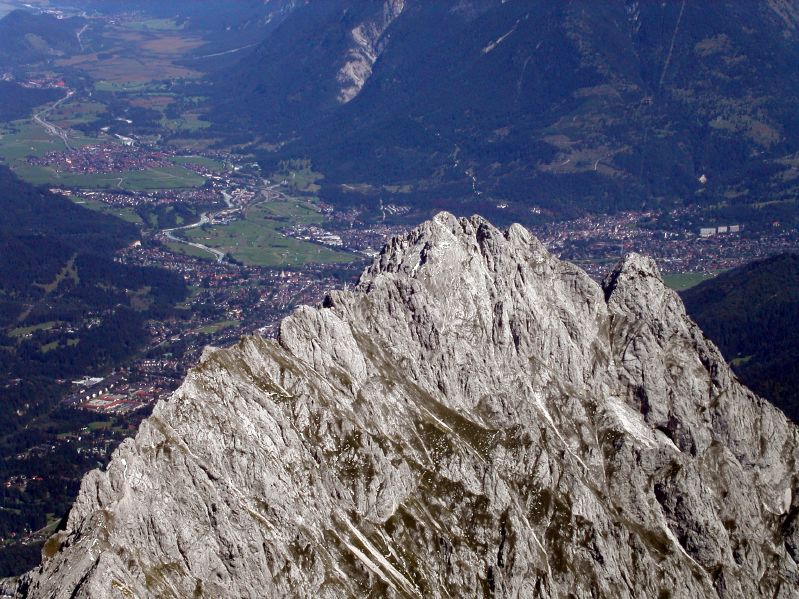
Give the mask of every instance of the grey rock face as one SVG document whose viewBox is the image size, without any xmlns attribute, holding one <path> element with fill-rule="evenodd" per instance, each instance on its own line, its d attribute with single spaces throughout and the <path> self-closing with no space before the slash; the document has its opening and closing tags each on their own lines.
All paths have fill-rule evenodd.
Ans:
<svg viewBox="0 0 799 599">
<path fill-rule="evenodd" d="M 797 429 L 778 411 L 739 384 L 716 349 L 687 317 L 678 296 L 664 285 L 652 260 L 630 254 L 600 287 L 577 267 L 553 257 L 518 224 L 503 233 L 480 218 L 460 219 L 442 213 L 405 236 L 391 240 L 353 292 L 333 292 L 321 308 L 300 308 L 283 322 L 277 342 L 249 336 L 229 350 L 210 350 L 170 400 L 159 404 L 136 436 L 122 443 L 106 471 L 87 475 L 65 529 L 47 542 L 42 565 L 8 590 L 16 597 L 553 597 L 796 597 L 799 593 L 797 514 Z"/>
<path fill-rule="evenodd" d="M 372 73 L 372 69 L 383 49 L 381 39 L 386 30 L 402 13 L 405 8 L 405 0 L 383 0 L 382 10 L 351 29 L 350 34 L 351 45 L 344 63 L 337 74 L 337 81 L 342 86 L 337 100 L 343 104 L 347 103 L 357 96 Z"/>
</svg>

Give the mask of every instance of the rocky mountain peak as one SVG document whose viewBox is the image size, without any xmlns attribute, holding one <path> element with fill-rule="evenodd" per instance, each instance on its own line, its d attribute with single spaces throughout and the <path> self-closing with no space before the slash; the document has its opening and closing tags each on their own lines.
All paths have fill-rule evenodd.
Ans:
<svg viewBox="0 0 799 599">
<path fill-rule="evenodd" d="M 797 515 L 797 430 L 781 413 L 739 384 L 717 350 L 687 317 L 679 297 L 664 286 L 653 260 L 629 254 L 600 287 L 576 266 L 556 259 L 520 225 L 501 231 L 479 217 L 460 219 L 445 212 L 386 245 L 354 290 L 331 293 L 320 307 L 302 307 L 283 321 L 277 341 L 248 336 L 233 348 L 209 350 L 170 400 L 160 403 L 135 437 L 120 446 L 106 471 L 88 474 L 65 528 L 46 544 L 41 568 L 6 586 L 13 597 L 358 596 L 417 597 L 507 596 L 576 597 L 793 597 L 799 588 Z"/>
</svg>

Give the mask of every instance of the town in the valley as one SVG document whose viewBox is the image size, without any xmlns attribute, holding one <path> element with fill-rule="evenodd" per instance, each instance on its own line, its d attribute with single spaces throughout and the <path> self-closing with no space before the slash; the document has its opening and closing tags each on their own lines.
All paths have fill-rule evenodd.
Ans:
<svg viewBox="0 0 799 599">
<path fill-rule="evenodd" d="M 192 291 L 186 305 L 191 309 L 192 319 L 149 322 L 151 346 L 140 358 L 109 373 L 107 378 L 88 377 L 77 381 L 64 381 L 64 402 L 79 409 L 108 414 L 123 414 L 137 411 L 171 392 L 195 362 L 205 344 L 224 346 L 247 334 L 275 335 L 281 318 L 299 304 L 317 304 L 328 290 L 354 283 L 359 273 L 389 236 L 401 234 L 407 227 L 354 210 L 340 211 L 297 189 L 288 181 L 261 174 L 258 166 L 221 152 L 181 157 L 174 151 L 132 144 L 102 149 L 92 145 L 28 160 L 66 171 L 101 173 L 122 165 L 129 170 L 145 170 L 166 164 L 178 157 L 206 181 L 201 187 L 140 191 L 52 188 L 78 202 L 111 212 L 172 205 L 195 207 L 196 220 L 158 230 L 142 224 L 142 239 L 118 253 L 117 260 L 127 264 L 158 266 L 180 273 Z M 694 274 L 699 279 L 761 257 L 798 247 L 799 234 L 776 223 L 766 234 L 748 235 L 746 223 L 724 223 L 715 227 L 691 225 L 691 209 L 681 209 L 666 215 L 649 212 L 622 212 L 599 220 L 589 217 L 534 226 L 533 231 L 554 254 L 577 263 L 598 281 L 624 252 L 635 251 L 656 257 L 665 276 Z M 286 215 L 273 231 L 275 236 L 325 250 L 325 261 L 315 262 L 311 255 L 294 264 L 291 257 L 260 265 L 258 257 L 239 259 L 236 252 L 227 253 L 217 245 L 206 245 L 196 232 L 232 230 L 236 224 L 246 223 L 258 209 Z M 298 206 L 315 217 L 292 220 L 293 209 Z M 642 226 L 663 221 L 679 224 L 666 227 Z M 407 213 L 407 207 L 391 206 L 393 213 Z M 242 245 L 248 241 L 244 238 L 230 243 Z"/>
<path fill-rule="evenodd" d="M 299 193 L 285 180 L 273 180 L 261 175 L 256 165 L 236 164 L 234 156 L 217 154 L 203 158 L 226 164 L 225 170 L 209 170 L 199 161 L 191 166 L 208 181 L 200 188 L 138 192 L 54 190 L 81 202 L 91 202 L 112 209 L 175 204 L 194 205 L 203 210 L 197 221 L 158 231 L 143 229 L 143 239 L 118 253 L 117 260 L 127 264 L 162 267 L 181 274 L 192 291 L 186 303 L 193 317 L 189 320 L 165 320 L 149 322 L 151 346 L 141 357 L 102 378 L 89 377 L 76 381 L 64 381 L 64 403 L 83 410 L 116 415 L 137 412 L 173 391 L 207 344 L 225 346 L 248 334 L 276 335 L 280 320 L 299 304 L 319 304 L 327 291 L 356 283 L 359 274 L 390 236 L 401 234 L 408 227 L 369 216 L 357 210 L 340 211 L 305 193 Z M 553 254 L 581 265 L 595 280 L 600 280 L 624 253 L 634 251 L 656 257 L 667 282 L 678 288 L 758 258 L 798 248 L 799 232 L 776 223 L 764 233 L 748 234 L 746 223 L 720 224 L 714 227 L 695 225 L 691 209 L 682 209 L 663 214 L 647 212 L 621 212 L 598 220 L 590 217 L 533 226 L 532 230 Z M 204 229 L 222 231 L 246 220 L 259 205 L 278 208 L 300 205 L 316 214 L 312 221 L 284 219 L 277 230 L 278 236 L 337 252 L 342 260 L 264 265 L 255 260 L 243 260 L 185 234 Z M 160 155 L 157 150 L 142 151 L 134 146 L 126 148 L 133 157 Z M 404 215 L 410 208 L 393 205 L 390 210 Z M 94 152 L 89 151 L 79 161 L 83 165 Z M 668 227 L 650 225 L 668 221 Z"/>
</svg>

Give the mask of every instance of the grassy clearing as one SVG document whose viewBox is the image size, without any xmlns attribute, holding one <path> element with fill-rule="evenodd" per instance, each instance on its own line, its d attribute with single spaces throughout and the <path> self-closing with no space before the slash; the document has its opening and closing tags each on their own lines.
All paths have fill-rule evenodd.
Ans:
<svg viewBox="0 0 799 599">
<path fill-rule="evenodd" d="M 147 81 L 143 82 L 117 82 L 104 80 L 100 80 L 95 82 L 94 86 L 97 91 L 117 93 L 133 93 L 156 92 L 163 92 L 168 91 L 169 85 L 159 82 L 151 82 Z"/>
<path fill-rule="evenodd" d="M 60 347 L 60 343 L 57 340 L 40 346 L 41 353 L 45 354 L 57 349 Z"/>
<path fill-rule="evenodd" d="M 96 84 L 96 89 L 103 91 L 143 91 L 147 89 L 146 85 L 156 81 L 163 83 L 170 80 L 199 78 L 201 73 L 179 65 L 173 60 L 180 51 L 201 45 L 201 40 L 189 40 L 180 36 L 163 36 L 156 47 L 154 42 L 144 42 L 137 48 L 115 49 L 101 55 L 95 54 L 83 55 L 55 61 L 56 66 L 77 68 L 85 72 L 95 81 L 104 83 L 100 88 Z M 108 84 L 121 86 L 118 88 L 108 87 Z"/>
<path fill-rule="evenodd" d="M 80 278 L 75 263 L 78 254 L 74 254 L 67 262 L 60 272 L 56 274 L 55 278 L 50 283 L 33 283 L 33 286 L 41 288 L 48 295 L 56 291 L 63 282 L 69 279 L 76 285 L 80 283 Z"/>
<path fill-rule="evenodd" d="M 138 225 L 144 225 L 143 221 L 133 208 L 125 207 L 116 207 L 108 205 L 98 201 L 74 196 L 70 196 L 73 202 L 91 210 L 104 213 L 109 214 L 126 221 Z"/>
<path fill-rule="evenodd" d="M 205 179 L 199 175 L 181 167 L 171 167 L 130 173 L 124 174 L 124 188 L 133 191 L 154 189 L 198 187 L 205 183 Z"/>
<path fill-rule="evenodd" d="M 171 241 L 163 243 L 170 251 L 210 261 L 215 261 L 216 257 L 209 252 L 186 244 Z"/>
<path fill-rule="evenodd" d="M 222 162 L 202 156 L 176 156 L 171 158 L 171 161 L 177 165 L 181 165 L 194 164 L 202 166 L 209 169 L 209 170 L 222 172 L 222 171 L 226 170 L 226 166 Z"/>
<path fill-rule="evenodd" d="M 204 292 L 204 289 L 201 287 L 193 285 L 188 285 L 188 296 L 184 301 L 177 304 L 176 308 L 183 310 L 191 309 L 192 301 L 200 294 Z"/>
<path fill-rule="evenodd" d="M 149 286 L 145 286 L 137 290 L 129 292 L 130 304 L 133 309 L 140 312 L 148 310 L 153 305 L 153 299 L 150 294 L 153 289 Z"/>
<path fill-rule="evenodd" d="M 42 156 L 51 152 L 60 152 L 65 150 L 65 145 L 61 139 L 50 135 L 40 126 L 31 121 L 16 121 L 0 128 L 0 157 L 21 177 L 35 184 L 47 183 L 50 179 L 50 170 L 43 167 L 28 165 L 26 161 L 29 156 Z M 70 146 L 75 147 L 82 147 L 96 143 L 96 139 L 80 135 L 70 138 Z"/>
<path fill-rule="evenodd" d="M 202 120 L 200 115 L 195 113 L 183 113 L 179 119 L 170 119 L 164 118 L 161 122 L 162 126 L 173 131 L 183 131 L 194 132 L 211 127 L 211 122 Z"/>
<path fill-rule="evenodd" d="M 92 102 L 73 101 L 61 105 L 55 110 L 51 112 L 47 115 L 48 120 L 63 128 L 70 128 L 80 124 L 83 124 L 95 121 L 98 117 L 106 111 L 105 105 L 97 102 Z"/>
<path fill-rule="evenodd" d="M 737 357 L 731 360 L 730 363 L 733 366 L 741 366 L 746 364 L 751 361 L 754 356 L 752 355 L 745 355 L 747 356 Z"/>
<path fill-rule="evenodd" d="M 240 324 L 240 321 L 232 320 L 225 320 L 205 326 L 197 330 L 197 333 L 202 334 L 214 334 L 222 330 L 231 328 L 236 327 Z"/>
<path fill-rule="evenodd" d="M 0 157 L 9 162 L 19 161 L 23 162 L 29 156 L 41 156 L 53 151 L 63 151 L 65 147 L 63 141 L 59 138 L 51 136 L 41 127 L 30 121 L 16 121 L 8 125 L 0 128 Z M 87 145 L 96 141 L 85 137 L 79 137 L 69 140 L 73 146 L 82 146 Z"/>
<path fill-rule="evenodd" d="M 88 428 L 93 431 L 100 430 L 106 430 L 110 429 L 112 425 L 111 422 L 105 421 L 96 421 L 88 424 Z"/>
<path fill-rule="evenodd" d="M 138 31 L 176 31 L 184 28 L 173 19 L 165 18 L 154 18 L 145 20 L 132 22 L 125 24 L 131 29 Z"/>
<path fill-rule="evenodd" d="M 246 218 L 227 226 L 205 227 L 188 230 L 184 234 L 187 239 L 222 251 L 247 264 L 275 267 L 279 266 L 296 267 L 311 263 L 347 263 L 357 259 L 353 254 L 335 250 L 321 245 L 284 236 L 277 230 L 290 224 L 311 224 L 321 222 L 322 216 L 306 203 L 292 201 L 263 203 L 252 207 L 247 213 Z"/>
<path fill-rule="evenodd" d="M 176 95 L 172 94 L 153 92 L 145 92 L 133 96 L 130 100 L 130 104 L 134 106 L 152 109 L 162 111 L 175 101 Z"/>
<path fill-rule="evenodd" d="M 120 189 L 132 191 L 142 191 L 158 189 L 171 189 L 197 187 L 202 185 L 206 181 L 202 176 L 179 166 L 140 171 L 135 171 L 112 173 L 86 174 L 78 173 L 58 173 L 49 168 L 29 165 L 24 163 L 14 165 L 15 172 L 22 178 L 35 185 L 48 185 L 82 189 Z"/>
<path fill-rule="evenodd" d="M 223 140 L 211 137 L 207 138 L 192 138 L 176 137 L 171 139 L 167 143 L 168 146 L 173 147 L 185 152 L 195 152 L 204 151 L 209 149 L 216 144 Z"/>
<path fill-rule="evenodd" d="M 52 321 L 24 327 L 18 327 L 13 329 L 8 332 L 9 336 L 16 339 L 21 339 L 38 331 L 44 331 L 52 329 L 58 322 Z"/>
<path fill-rule="evenodd" d="M 711 273 L 671 273 L 663 274 L 664 281 L 668 287 L 677 291 L 682 291 L 693 287 L 701 283 L 706 280 L 713 278 L 719 274 L 718 272 L 713 272 Z"/>
<path fill-rule="evenodd" d="M 312 170 L 312 166 L 309 160 L 301 159 L 280 162 L 280 169 L 271 175 L 271 179 L 275 181 L 283 181 L 290 188 L 296 191 L 306 193 L 316 193 L 321 187 L 317 184 L 325 177 L 321 174 Z"/>
</svg>

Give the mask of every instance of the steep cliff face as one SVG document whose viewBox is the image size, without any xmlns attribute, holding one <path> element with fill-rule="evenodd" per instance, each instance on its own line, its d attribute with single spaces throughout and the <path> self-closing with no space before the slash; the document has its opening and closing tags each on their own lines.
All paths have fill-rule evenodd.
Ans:
<svg viewBox="0 0 799 599">
<path fill-rule="evenodd" d="M 391 37 L 389 29 L 406 10 L 406 0 L 331 0 L 323 2 L 300 2 L 281 6 L 284 10 L 269 12 L 276 15 L 276 22 L 251 50 L 241 55 L 235 65 L 225 65 L 211 77 L 212 93 L 218 94 L 213 102 L 217 114 L 234 112 L 224 129 L 229 130 L 254 106 L 258 112 L 267 107 L 270 130 L 279 137 L 283 135 L 294 136 L 298 127 L 336 111 L 359 95 L 366 82 L 371 78 L 374 65 L 386 48 Z M 241 110 L 243 97 L 249 110 Z M 252 122 L 247 128 L 257 131 Z M 267 123 L 259 118 L 259 127 Z"/>
<path fill-rule="evenodd" d="M 553 257 L 520 225 L 502 232 L 480 218 L 458 219 L 445 213 L 389 243 L 353 292 L 333 292 L 319 308 L 302 307 L 283 322 L 278 341 L 249 336 L 229 350 L 210 350 L 170 400 L 159 404 L 135 437 L 121 444 L 107 470 L 87 475 L 65 529 L 46 543 L 43 564 L 8 590 L 15 597 L 455 597 L 488 596 L 511 597 L 794 597 L 799 593 L 797 513 L 797 430 L 781 413 L 737 383 L 718 351 L 686 316 L 678 296 L 664 286 L 652 260 L 630 254 L 600 287 L 578 268 Z"/>
<path fill-rule="evenodd" d="M 372 73 L 372 68 L 384 46 L 382 37 L 386 30 L 402 12 L 405 7 L 405 0 L 384 0 L 381 12 L 369 18 L 352 28 L 350 32 L 351 46 L 347 52 L 344 62 L 337 75 L 337 79 L 341 85 L 338 99 L 340 103 L 347 103 L 357 96 Z"/>
</svg>

